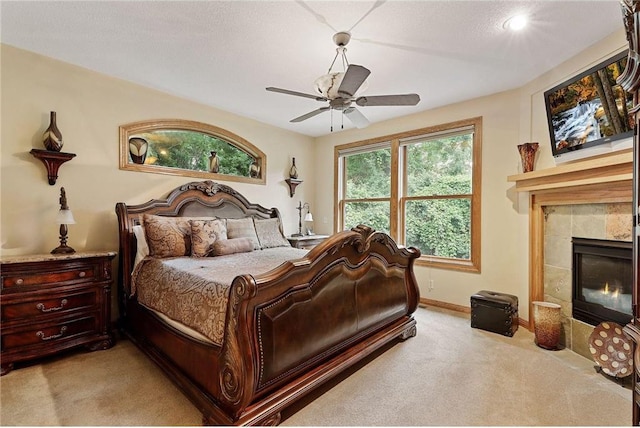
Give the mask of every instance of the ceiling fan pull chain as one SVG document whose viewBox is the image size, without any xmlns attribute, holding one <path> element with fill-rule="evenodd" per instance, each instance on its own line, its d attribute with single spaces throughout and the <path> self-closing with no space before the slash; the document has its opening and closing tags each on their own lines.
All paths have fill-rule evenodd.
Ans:
<svg viewBox="0 0 640 428">
<path fill-rule="evenodd" d="M 330 124 L 331 124 L 330 128 L 330 132 L 333 132 L 333 110 L 334 109 L 330 108 Z"/>
</svg>

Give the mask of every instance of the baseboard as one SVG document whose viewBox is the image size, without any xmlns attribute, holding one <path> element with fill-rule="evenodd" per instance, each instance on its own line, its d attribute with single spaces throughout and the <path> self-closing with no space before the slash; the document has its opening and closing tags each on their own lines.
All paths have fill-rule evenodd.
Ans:
<svg viewBox="0 0 640 428">
<path fill-rule="evenodd" d="M 471 308 L 468 306 L 459 305 L 451 303 L 430 299 L 422 298 L 421 296 L 419 303 L 419 307 L 435 307 L 450 310 L 467 314 L 471 314 Z M 530 325 L 528 320 L 525 320 L 519 317 L 518 320 L 518 325 L 521 327 L 531 331 Z"/>
<path fill-rule="evenodd" d="M 470 314 L 471 310 L 469 306 L 464 306 L 435 300 L 423 298 L 420 298 L 419 304 L 424 307 L 428 307 L 428 306 L 441 308 L 451 310 L 456 312 L 460 312 Z"/>
</svg>

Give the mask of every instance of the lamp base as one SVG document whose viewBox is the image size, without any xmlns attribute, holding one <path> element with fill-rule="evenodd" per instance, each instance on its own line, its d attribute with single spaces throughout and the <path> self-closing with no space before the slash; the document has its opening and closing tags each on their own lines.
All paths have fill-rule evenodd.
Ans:
<svg viewBox="0 0 640 428">
<path fill-rule="evenodd" d="M 51 251 L 51 254 L 68 254 L 75 253 L 75 250 L 71 247 L 70 247 L 65 244 L 66 245 L 61 245 L 57 247 Z"/>
</svg>

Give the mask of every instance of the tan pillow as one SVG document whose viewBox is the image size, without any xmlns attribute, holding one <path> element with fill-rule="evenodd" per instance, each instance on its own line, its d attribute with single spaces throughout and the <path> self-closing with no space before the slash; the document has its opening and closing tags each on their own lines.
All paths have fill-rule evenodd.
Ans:
<svg viewBox="0 0 640 428">
<path fill-rule="evenodd" d="M 227 225 L 227 235 L 228 239 L 241 238 L 247 238 L 251 240 L 254 246 L 253 249 L 260 249 L 260 244 L 256 232 L 253 220 L 251 217 L 246 217 L 239 219 L 234 219 L 230 218 L 226 219 Z"/>
<path fill-rule="evenodd" d="M 147 243 L 144 229 L 142 225 L 136 225 L 133 227 L 133 231 L 136 238 L 137 242 L 136 256 L 134 262 L 134 267 L 148 255 L 149 255 L 149 248 Z"/>
<path fill-rule="evenodd" d="M 191 254 L 190 235 L 191 228 L 188 219 L 180 217 L 167 217 L 144 214 L 143 219 L 144 230 L 149 250 L 149 255 L 157 258 L 187 256 Z"/>
<path fill-rule="evenodd" d="M 290 243 L 283 235 L 280 228 L 280 222 L 278 218 L 273 218 L 271 219 L 266 219 L 262 220 L 254 219 L 254 223 L 256 232 L 261 248 L 265 249 L 277 247 L 289 247 Z"/>
<path fill-rule="evenodd" d="M 191 257 L 204 257 L 213 255 L 213 251 L 214 243 L 222 239 L 227 239 L 227 233 L 225 221 L 222 219 L 217 219 L 213 220 L 190 220 L 191 230 Z"/>
<path fill-rule="evenodd" d="M 213 246 L 213 254 L 217 256 L 226 255 L 244 252 L 249 252 L 253 251 L 254 247 L 254 243 L 248 238 L 234 238 L 232 239 L 224 239 L 216 240 Z"/>
</svg>

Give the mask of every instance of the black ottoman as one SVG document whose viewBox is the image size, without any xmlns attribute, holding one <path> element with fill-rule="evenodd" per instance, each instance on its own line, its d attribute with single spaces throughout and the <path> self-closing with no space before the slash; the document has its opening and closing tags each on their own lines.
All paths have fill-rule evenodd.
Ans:
<svg viewBox="0 0 640 428">
<path fill-rule="evenodd" d="M 482 290 L 471 296 L 471 327 L 481 329 L 511 337 L 515 333 L 518 328 L 518 300 L 517 296 L 492 291 Z"/>
</svg>

